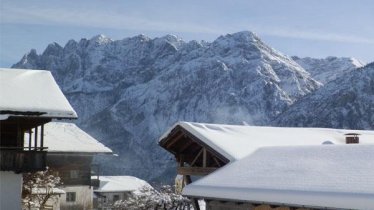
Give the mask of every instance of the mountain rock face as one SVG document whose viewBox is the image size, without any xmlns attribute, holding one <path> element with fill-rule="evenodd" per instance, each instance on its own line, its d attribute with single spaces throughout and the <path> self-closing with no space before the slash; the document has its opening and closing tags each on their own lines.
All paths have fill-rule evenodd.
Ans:
<svg viewBox="0 0 374 210">
<path fill-rule="evenodd" d="M 350 58 L 344 57 L 340 58 L 331 56 L 326 58 L 320 59 L 307 57 L 303 58 L 300 58 L 296 56 L 292 56 L 293 60 L 295 61 L 307 71 L 310 73 L 313 78 L 322 83 L 325 84 L 330 81 L 334 80 L 339 77 L 345 74 L 358 68 L 362 67 L 366 64 L 354 58 Z"/>
<path fill-rule="evenodd" d="M 277 117 L 277 118 L 273 123 L 274 125 L 289 126 L 326 127 L 331 128 L 364 129 L 374 130 L 374 63 L 366 65 L 366 66 L 350 72 L 328 83 L 323 87 L 296 102 L 286 111 Z"/>
<path fill-rule="evenodd" d="M 307 71 L 291 58 L 280 53 L 263 43 L 254 33 L 244 31 L 219 37 L 211 43 L 194 41 L 186 42 L 172 35 L 153 39 L 142 35 L 115 41 L 101 35 L 78 41 L 71 40 L 63 48 L 56 43 L 50 44 L 42 54 L 38 55 L 33 49 L 12 67 L 17 68 L 40 69 L 49 69 L 79 115 L 78 125 L 112 149 L 120 157 L 103 157 L 99 159 L 105 174 L 125 174 L 134 175 L 148 180 L 169 181 L 175 169 L 172 157 L 157 146 L 157 139 L 170 127 L 179 120 L 218 123 L 227 123 L 261 125 L 270 124 L 279 114 L 287 112 L 288 108 L 299 100 L 321 88 L 322 84 L 314 79 Z M 335 71 L 325 67 L 328 71 Z"/>
</svg>

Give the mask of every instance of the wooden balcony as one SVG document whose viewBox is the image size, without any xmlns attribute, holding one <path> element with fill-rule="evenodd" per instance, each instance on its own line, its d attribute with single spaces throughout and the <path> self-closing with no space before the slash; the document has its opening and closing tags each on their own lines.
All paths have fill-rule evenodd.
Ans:
<svg viewBox="0 0 374 210">
<path fill-rule="evenodd" d="M 42 147 L 37 148 L 29 147 L 0 147 L 0 171 L 13 171 L 17 173 L 32 172 L 38 171 L 42 171 L 46 169 L 46 155 L 47 153 L 46 148 Z"/>
</svg>

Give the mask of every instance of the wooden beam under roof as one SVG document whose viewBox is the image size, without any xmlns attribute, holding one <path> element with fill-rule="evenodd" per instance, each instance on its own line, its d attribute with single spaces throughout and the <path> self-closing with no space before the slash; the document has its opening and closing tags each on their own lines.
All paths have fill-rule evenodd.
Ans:
<svg viewBox="0 0 374 210">
<path fill-rule="evenodd" d="M 178 124 L 177 126 L 173 128 L 171 132 L 165 137 L 159 141 L 159 145 L 167 150 L 176 156 L 181 153 L 186 153 L 184 152 L 187 148 L 190 150 L 190 148 L 195 146 L 195 144 L 198 145 L 196 148 L 192 148 L 192 150 L 198 149 L 199 151 L 201 147 L 202 147 L 206 148 L 207 152 L 216 157 L 219 161 L 224 163 L 220 165 L 224 165 L 229 162 L 229 159 L 227 158 L 223 155 L 216 151 L 208 145 L 206 143 L 195 136 L 190 132 Z M 178 137 L 179 139 L 182 132 L 182 136 L 189 140 L 184 144 L 180 144 L 176 145 L 174 144 L 178 142 Z M 194 153 L 195 152 L 191 151 L 188 152 Z M 194 143 L 190 143 L 191 140 Z"/>
<path fill-rule="evenodd" d="M 207 166 L 207 151 L 204 147 L 203 149 L 203 167 L 206 168 Z"/>
<path fill-rule="evenodd" d="M 178 151 L 180 153 L 181 153 L 194 143 L 192 140 L 189 140 L 188 142 L 181 147 Z"/>
<path fill-rule="evenodd" d="M 190 165 L 193 166 L 195 164 L 199 157 L 203 152 L 204 148 L 202 148 L 199 152 L 191 163 Z"/>
<path fill-rule="evenodd" d="M 216 163 L 218 167 L 221 167 L 221 165 L 219 161 L 218 161 L 216 157 L 213 156 L 213 158 Z"/>
<path fill-rule="evenodd" d="M 176 143 L 180 138 L 184 137 L 184 133 L 182 132 L 181 132 L 169 142 L 167 142 L 167 144 L 165 146 L 166 149 L 168 149 Z"/>
<path fill-rule="evenodd" d="M 177 169 L 177 173 L 181 175 L 201 176 L 204 176 L 209 174 L 218 169 L 219 168 L 213 167 L 179 167 Z"/>
</svg>

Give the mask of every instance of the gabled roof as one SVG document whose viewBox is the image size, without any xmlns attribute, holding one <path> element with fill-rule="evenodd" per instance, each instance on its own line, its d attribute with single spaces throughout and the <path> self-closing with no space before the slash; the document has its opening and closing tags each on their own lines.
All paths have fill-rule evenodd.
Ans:
<svg viewBox="0 0 374 210">
<path fill-rule="evenodd" d="M 261 147 L 268 146 L 310 145 L 320 145 L 324 143 L 345 144 L 345 133 L 360 133 L 360 143 L 369 144 L 374 144 L 374 131 L 352 130 L 337 129 L 317 128 L 300 128 L 278 127 L 264 127 L 258 126 L 236 125 L 213 124 L 186 122 L 178 122 L 160 138 L 160 145 L 161 144 L 168 140 L 168 136 L 172 134 L 175 129 L 183 129 L 210 147 L 218 153 L 222 155 L 231 161 L 238 160 L 250 154 Z"/>
<path fill-rule="evenodd" d="M 0 119 L 6 119 L 10 116 L 46 117 L 49 118 L 77 118 L 77 114 L 73 109 L 55 81 L 52 75 L 49 71 L 37 70 L 28 70 L 14 69 L 0 68 Z"/>
<path fill-rule="evenodd" d="M 48 148 L 48 153 L 108 153 L 112 153 L 112 150 L 107 147 L 72 123 L 55 122 L 51 122 L 44 125 L 44 146 Z M 28 140 L 29 136 L 26 132 L 25 139 L 25 147 L 28 147 Z"/>
<path fill-rule="evenodd" d="M 184 188 L 183 194 L 187 196 L 208 198 L 222 200 L 246 201 L 250 202 L 293 205 L 297 206 L 341 208 L 348 209 L 371 209 L 374 205 L 374 145 L 321 145 L 317 146 L 297 146 L 275 147 L 264 147 L 259 149 L 252 154 L 240 160 L 234 162 L 201 179 L 194 182 Z"/>
<path fill-rule="evenodd" d="M 147 182 L 138 178 L 131 176 L 100 176 L 99 178 L 100 182 L 100 186 L 93 192 L 132 192 L 140 190 L 143 187 L 148 187 L 152 188 Z"/>
</svg>

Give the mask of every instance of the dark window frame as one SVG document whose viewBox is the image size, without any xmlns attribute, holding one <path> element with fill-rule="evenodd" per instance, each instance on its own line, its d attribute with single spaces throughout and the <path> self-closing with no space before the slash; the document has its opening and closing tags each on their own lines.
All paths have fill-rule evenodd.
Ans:
<svg viewBox="0 0 374 210">
<path fill-rule="evenodd" d="M 66 202 L 75 202 L 76 200 L 76 192 L 66 192 Z"/>
<path fill-rule="evenodd" d="M 119 200 L 120 200 L 120 195 L 116 194 L 114 195 L 113 196 L 113 202 L 115 202 Z"/>
</svg>

